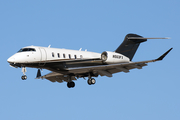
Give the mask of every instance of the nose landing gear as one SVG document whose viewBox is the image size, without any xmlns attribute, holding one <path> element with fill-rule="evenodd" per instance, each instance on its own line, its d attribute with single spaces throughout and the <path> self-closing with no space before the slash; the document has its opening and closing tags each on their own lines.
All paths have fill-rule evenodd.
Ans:
<svg viewBox="0 0 180 120">
<path fill-rule="evenodd" d="M 22 80 L 26 80 L 27 78 L 26 74 L 24 73 L 27 72 L 25 67 L 22 67 L 23 76 L 21 78 Z"/>
<path fill-rule="evenodd" d="M 27 78 L 26 74 L 25 76 L 24 74 L 21 78 L 22 80 L 26 80 Z"/>
<path fill-rule="evenodd" d="M 67 85 L 68 88 L 74 88 L 75 87 L 75 83 L 71 80 L 71 76 L 68 76 L 68 80 Z"/>
</svg>

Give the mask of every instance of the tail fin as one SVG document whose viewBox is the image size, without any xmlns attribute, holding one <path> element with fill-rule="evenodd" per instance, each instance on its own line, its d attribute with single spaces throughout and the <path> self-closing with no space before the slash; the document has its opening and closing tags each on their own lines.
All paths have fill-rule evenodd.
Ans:
<svg viewBox="0 0 180 120">
<path fill-rule="evenodd" d="M 116 52 L 124 55 L 130 59 L 131 60 L 132 60 L 140 44 L 141 43 L 147 41 L 147 39 L 142 37 L 143 36 L 141 36 L 134 34 L 127 34 L 125 37 L 124 41 L 123 42 L 115 51 Z"/>
</svg>

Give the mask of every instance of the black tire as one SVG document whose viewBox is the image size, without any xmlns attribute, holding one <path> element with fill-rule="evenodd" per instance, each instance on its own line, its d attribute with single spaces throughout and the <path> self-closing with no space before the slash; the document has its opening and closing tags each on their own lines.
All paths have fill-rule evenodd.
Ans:
<svg viewBox="0 0 180 120">
<path fill-rule="evenodd" d="M 22 80 L 26 80 L 27 78 L 26 74 L 25 76 L 24 74 L 21 78 Z"/>
<path fill-rule="evenodd" d="M 75 87 L 75 83 L 74 82 L 70 82 L 72 88 Z"/>
<path fill-rule="evenodd" d="M 24 77 L 25 81 L 27 78 L 27 76 L 25 74 Z"/>
<path fill-rule="evenodd" d="M 91 79 L 88 79 L 87 83 L 90 85 L 92 84 L 91 81 Z"/>
<path fill-rule="evenodd" d="M 75 83 L 73 82 L 68 82 L 67 85 L 68 88 L 72 88 L 75 87 Z"/>
<path fill-rule="evenodd" d="M 69 88 L 71 88 L 70 83 L 69 81 L 67 84 L 68 89 Z"/>
<path fill-rule="evenodd" d="M 96 81 L 93 77 L 91 80 L 91 84 L 95 84 L 96 82 Z"/>
</svg>

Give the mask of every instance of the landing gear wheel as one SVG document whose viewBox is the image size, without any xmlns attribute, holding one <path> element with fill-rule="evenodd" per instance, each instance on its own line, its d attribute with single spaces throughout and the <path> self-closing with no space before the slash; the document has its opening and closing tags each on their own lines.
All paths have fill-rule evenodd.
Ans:
<svg viewBox="0 0 180 120">
<path fill-rule="evenodd" d="M 26 80 L 27 78 L 26 74 L 25 76 L 24 74 L 21 78 L 22 80 Z"/>
<path fill-rule="evenodd" d="M 91 79 L 87 79 L 89 80 L 87 81 L 89 85 L 95 84 L 96 82 L 97 81 L 93 78 L 89 78 Z"/>
<path fill-rule="evenodd" d="M 96 82 L 96 81 L 93 77 L 91 80 L 91 84 L 95 84 Z"/>
<path fill-rule="evenodd" d="M 87 83 L 90 85 L 91 85 L 91 79 L 88 79 Z"/>
<path fill-rule="evenodd" d="M 73 82 L 68 82 L 67 85 L 68 88 L 72 88 L 75 87 L 75 83 Z"/>
</svg>

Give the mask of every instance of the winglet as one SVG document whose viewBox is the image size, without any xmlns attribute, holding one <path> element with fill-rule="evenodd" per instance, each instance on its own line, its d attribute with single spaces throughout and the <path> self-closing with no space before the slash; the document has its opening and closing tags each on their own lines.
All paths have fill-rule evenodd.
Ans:
<svg viewBox="0 0 180 120">
<path fill-rule="evenodd" d="M 169 49 L 166 53 L 165 53 L 157 59 L 155 60 L 158 61 L 163 60 L 163 58 L 174 48 Z"/>
</svg>

